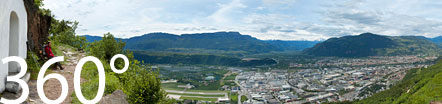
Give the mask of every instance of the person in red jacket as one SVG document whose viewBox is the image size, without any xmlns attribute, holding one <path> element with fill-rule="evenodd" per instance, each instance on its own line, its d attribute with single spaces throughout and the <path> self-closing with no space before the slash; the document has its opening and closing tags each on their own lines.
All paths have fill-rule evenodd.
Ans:
<svg viewBox="0 0 442 104">
<path fill-rule="evenodd" d="M 48 42 L 48 45 L 44 47 L 45 49 L 46 57 L 49 59 L 54 58 L 52 57 L 56 57 L 55 56 L 52 51 L 51 44 L 52 43 Z M 59 62 L 55 63 L 55 65 L 59 67 L 60 70 L 63 70 L 64 69 Z"/>
</svg>

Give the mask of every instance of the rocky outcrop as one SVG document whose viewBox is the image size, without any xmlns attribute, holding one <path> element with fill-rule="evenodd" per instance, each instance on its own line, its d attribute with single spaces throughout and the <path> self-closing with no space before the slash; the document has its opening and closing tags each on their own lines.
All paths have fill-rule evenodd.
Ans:
<svg viewBox="0 0 442 104">
<path fill-rule="evenodd" d="M 118 90 L 114 91 L 111 95 L 108 95 L 104 97 L 100 100 L 99 104 L 129 104 L 126 99 L 127 95 L 125 94 L 124 93 L 124 92 L 120 90 Z"/>
<path fill-rule="evenodd" d="M 44 15 L 40 12 L 39 11 L 39 7 L 35 5 L 34 0 L 23 0 L 26 8 L 27 13 L 28 25 L 28 43 L 27 43 L 29 48 L 36 53 L 40 53 L 38 51 L 42 48 L 41 46 L 43 43 L 48 41 L 49 31 L 51 25 L 52 17 L 49 15 Z"/>
</svg>

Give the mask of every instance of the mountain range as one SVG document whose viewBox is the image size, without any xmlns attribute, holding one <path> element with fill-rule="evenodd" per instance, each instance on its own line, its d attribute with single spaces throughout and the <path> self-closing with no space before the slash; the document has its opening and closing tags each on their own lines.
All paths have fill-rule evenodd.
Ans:
<svg viewBox="0 0 442 104">
<path fill-rule="evenodd" d="M 166 52 L 189 53 L 219 54 L 240 56 L 250 54 L 275 52 L 288 51 L 303 51 L 301 52 L 308 55 L 319 56 L 353 57 L 377 56 L 394 55 L 405 55 L 428 54 L 438 54 L 441 50 L 442 36 L 432 38 L 428 38 L 421 36 L 387 36 L 370 33 L 365 33 L 354 36 L 345 36 L 337 38 L 331 38 L 325 41 L 295 41 L 273 40 L 260 40 L 251 36 L 241 34 L 238 32 L 216 32 L 212 33 L 183 34 L 179 35 L 166 33 L 151 33 L 126 39 L 120 39 L 126 43 L 126 49 L 145 51 L 159 51 Z M 90 42 L 96 41 L 102 38 L 98 36 L 85 35 L 86 39 Z"/>
<path fill-rule="evenodd" d="M 346 36 L 338 38 L 331 38 L 323 42 L 317 44 L 313 47 L 304 50 L 302 53 L 317 56 L 326 56 L 349 57 L 355 57 L 378 56 L 403 55 L 433 54 L 437 54 L 441 51 L 441 47 L 427 38 L 420 36 L 386 36 L 369 33 L 365 33 L 355 36 Z"/>
<path fill-rule="evenodd" d="M 173 34 L 163 33 L 153 33 L 127 39 L 127 46 L 126 48 L 134 50 L 143 50 L 166 51 L 168 50 L 172 51 L 183 51 L 203 49 L 206 50 L 236 51 L 251 53 L 264 53 L 272 51 L 278 51 L 282 50 L 277 47 L 273 46 L 248 35 L 243 35 L 237 32 L 217 32 L 215 33 L 209 33 L 187 34 L 177 35 Z"/>
<path fill-rule="evenodd" d="M 202 53 L 209 52 L 233 52 L 249 54 L 258 53 L 266 53 L 274 51 L 300 51 L 306 48 L 310 48 L 321 41 L 293 41 L 271 40 L 260 40 L 248 35 L 243 35 L 238 32 L 216 32 L 214 33 L 207 33 L 187 34 L 183 34 L 179 35 L 166 33 L 151 33 L 126 39 L 120 39 L 126 42 L 126 48 L 132 50 L 155 51 L 182 52 L 187 52 L 191 53 L 205 51 Z M 86 39 L 90 42 L 96 41 L 102 38 L 98 36 L 85 35 Z"/>
</svg>

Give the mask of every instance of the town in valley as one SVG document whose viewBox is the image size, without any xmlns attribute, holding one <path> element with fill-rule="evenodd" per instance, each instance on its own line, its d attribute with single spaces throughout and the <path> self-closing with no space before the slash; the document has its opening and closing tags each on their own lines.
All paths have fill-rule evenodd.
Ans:
<svg viewBox="0 0 442 104">
<path fill-rule="evenodd" d="M 229 102 L 232 97 L 240 103 L 247 104 L 273 104 L 288 103 L 288 104 L 329 102 L 350 101 L 363 99 L 368 97 L 375 93 L 391 88 L 397 82 L 404 78 L 408 70 L 415 68 L 425 68 L 431 66 L 437 58 L 436 56 L 411 55 L 405 56 L 378 56 L 358 58 L 319 57 L 308 59 L 310 61 L 289 61 L 286 68 L 275 67 L 278 65 L 270 65 L 254 67 L 231 67 L 217 66 L 157 65 L 152 68 L 157 69 L 165 70 L 163 84 L 170 97 L 177 99 L 190 98 L 200 98 L 205 99 L 196 102 Z M 178 73 L 183 73 L 187 73 L 185 77 L 179 77 Z M 219 92 L 211 92 L 206 90 L 213 90 Z M 281 60 L 276 59 L 279 65 Z M 177 74 L 175 77 L 170 74 Z"/>
</svg>

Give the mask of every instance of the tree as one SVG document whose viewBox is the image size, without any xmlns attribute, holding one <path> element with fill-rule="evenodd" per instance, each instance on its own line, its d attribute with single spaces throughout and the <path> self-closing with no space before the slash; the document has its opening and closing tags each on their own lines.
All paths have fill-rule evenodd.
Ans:
<svg viewBox="0 0 442 104">
<path fill-rule="evenodd" d="M 59 20 L 53 19 L 49 33 L 52 34 L 52 37 L 50 37 L 51 41 L 57 44 L 59 43 L 69 45 L 76 48 L 80 49 L 85 48 L 86 44 L 86 38 L 84 37 L 76 36 L 75 30 L 77 29 L 79 22 L 76 21 L 72 22 L 73 21 Z"/>
<path fill-rule="evenodd" d="M 89 45 L 89 50 L 90 54 L 101 59 L 110 60 L 113 56 L 117 54 L 121 54 L 122 53 L 124 49 L 125 43 L 121 41 L 122 40 L 117 41 L 112 34 L 108 33 L 107 33 L 103 36 L 102 40 L 94 42 Z"/>
</svg>

